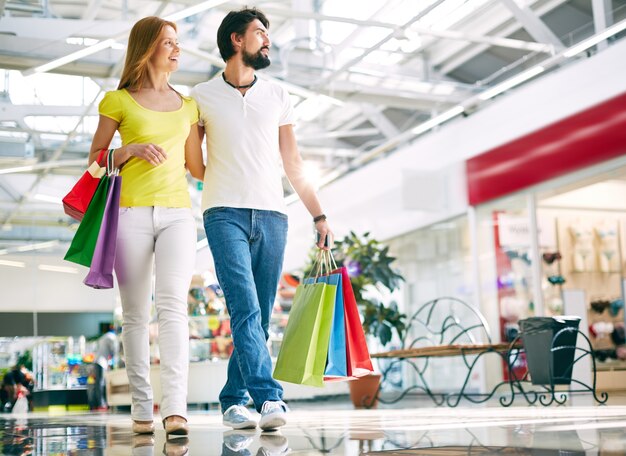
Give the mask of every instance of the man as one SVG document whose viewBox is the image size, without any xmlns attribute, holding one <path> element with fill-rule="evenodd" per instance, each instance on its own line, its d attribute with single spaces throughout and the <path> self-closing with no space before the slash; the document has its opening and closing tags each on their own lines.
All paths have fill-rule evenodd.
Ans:
<svg viewBox="0 0 626 456">
<path fill-rule="evenodd" d="M 323 249 L 326 242 L 332 246 L 333 236 L 312 185 L 305 179 L 293 129 L 293 110 L 288 92 L 280 85 L 257 78 L 255 71 L 270 65 L 269 52 L 271 43 L 268 34 L 269 22 L 261 10 L 246 8 L 230 12 L 222 21 L 217 34 L 218 48 L 227 66 L 222 75 L 195 87 L 191 94 L 199 104 L 200 120 L 207 137 L 207 168 L 205 173 L 202 206 L 206 234 L 214 260 L 218 279 L 225 296 L 231 322 L 234 350 L 229 362 L 227 381 L 220 394 L 224 425 L 239 429 L 256 427 L 256 421 L 245 406 L 249 394 L 261 416 L 258 425 L 264 430 L 275 429 L 285 424 L 287 408 L 282 399 L 282 386 L 272 378 L 272 362 L 266 345 L 270 317 L 282 267 L 287 231 L 287 218 L 281 179 L 281 160 L 287 177 L 312 217 L 319 236 L 318 247 Z"/>
<path fill-rule="evenodd" d="M 106 325 L 106 332 L 102 333 L 97 342 L 97 350 L 95 357 L 93 368 L 94 382 L 93 387 L 87 390 L 93 394 L 89 394 L 89 405 L 91 410 L 106 411 L 108 407 L 106 396 L 106 383 L 105 374 L 113 360 L 117 357 L 118 351 L 118 341 L 113 325 Z"/>
<path fill-rule="evenodd" d="M 18 364 L 4 375 L 2 382 L 2 387 L 0 397 L 0 411 L 5 410 L 11 412 L 16 402 L 20 392 L 24 394 L 28 402 L 28 410 L 32 409 L 32 392 L 34 387 L 33 376 L 23 364 Z"/>
</svg>

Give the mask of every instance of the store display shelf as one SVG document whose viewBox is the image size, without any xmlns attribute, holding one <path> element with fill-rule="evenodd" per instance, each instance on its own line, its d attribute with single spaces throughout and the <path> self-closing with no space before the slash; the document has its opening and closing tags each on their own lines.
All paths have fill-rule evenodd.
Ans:
<svg viewBox="0 0 626 456">
<path fill-rule="evenodd" d="M 626 360 L 609 360 L 611 361 L 597 362 L 597 371 L 626 371 Z M 626 383 L 624 386 L 626 387 Z"/>
</svg>

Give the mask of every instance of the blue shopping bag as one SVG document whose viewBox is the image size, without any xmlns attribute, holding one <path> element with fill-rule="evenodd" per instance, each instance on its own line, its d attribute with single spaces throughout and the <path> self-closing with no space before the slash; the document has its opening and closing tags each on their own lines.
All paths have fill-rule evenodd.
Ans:
<svg viewBox="0 0 626 456">
<path fill-rule="evenodd" d="M 332 322 L 326 367 L 324 371 L 324 380 L 331 380 L 337 377 L 347 377 L 347 352 L 346 341 L 345 318 L 342 284 L 342 278 L 341 274 L 331 274 L 305 279 L 303 283 L 325 283 L 336 286 L 337 290 L 333 309 Z"/>
</svg>

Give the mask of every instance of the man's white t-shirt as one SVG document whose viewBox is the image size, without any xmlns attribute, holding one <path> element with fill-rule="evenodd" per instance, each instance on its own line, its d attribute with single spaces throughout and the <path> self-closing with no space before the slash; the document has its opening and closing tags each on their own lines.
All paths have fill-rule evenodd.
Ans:
<svg viewBox="0 0 626 456">
<path fill-rule="evenodd" d="M 215 207 L 232 207 L 286 212 L 282 182 L 283 170 L 279 147 L 279 126 L 293 124 L 293 109 L 288 92 L 278 84 L 260 79 L 242 96 L 240 91 L 230 86 L 219 76 L 209 81 L 196 85 L 189 94 L 197 101 L 200 112 L 200 125 L 204 126 L 207 139 L 207 165 L 203 184 L 202 211 Z"/>
</svg>

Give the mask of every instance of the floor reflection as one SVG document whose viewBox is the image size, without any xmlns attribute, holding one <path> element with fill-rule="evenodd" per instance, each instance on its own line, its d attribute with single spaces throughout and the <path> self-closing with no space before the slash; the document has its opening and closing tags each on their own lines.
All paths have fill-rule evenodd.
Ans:
<svg viewBox="0 0 626 456">
<path fill-rule="evenodd" d="M 265 433 L 258 430 L 235 431 L 223 427 L 218 412 L 197 412 L 190 417 L 191 436 L 166 440 L 164 430 L 158 425 L 155 435 L 132 435 L 130 428 L 130 417 L 126 414 L 68 414 L 63 416 L 29 415 L 18 419 L 9 415 L 0 415 L 0 455 L 125 455 L 142 456 L 169 455 L 263 456 L 332 454 L 345 456 L 368 455 L 492 455 L 573 456 L 592 455 L 607 456 L 626 455 L 626 407 L 564 407 L 504 409 L 500 408 L 430 409 L 424 408 L 369 411 L 341 410 L 325 410 L 304 404 L 300 410 L 294 410 L 287 425 L 279 431 Z"/>
</svg>

